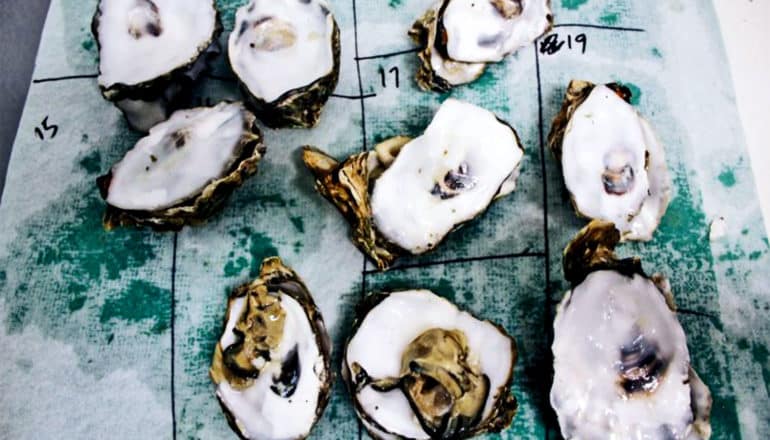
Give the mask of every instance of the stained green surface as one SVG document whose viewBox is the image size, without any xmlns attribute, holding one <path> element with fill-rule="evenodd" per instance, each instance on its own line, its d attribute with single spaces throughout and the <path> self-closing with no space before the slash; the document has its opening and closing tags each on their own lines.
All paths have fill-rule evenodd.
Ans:
<svg viewBox="0 0 770 440">
<path fill-rule="evenodd" d="M 641 255 L 647 272 L 664 272 L 670 279 L 695 368 L 714 394 L 713 426 L 715 439 L 769 439 L 770 327 L 770 248 L 762 224 L 713 10 L 707 2 L 671 0 L 657 2 L 581 0 L 552 1 L 556 23 L 601 25 L 610 28 L 564 27 L 555 29 L 561 40 L 585 33 L 586 52 L 565 46 L 554 54 L 535 53 L 533 44 L 488 69 L 476 83 L 441 94 L 421 92 L 414 84 L 417 56 L 407 54 L 355 61 L 355 55 L 366 57 L 412 48 L 405 31 L 430 3 L 412 0 L 356 0 L 357 37 L 354 32 L 353 1 L 330 1 L 343 36 L 339 95 L 375 94 L 362 102 L 333 97 L 325 107 L 320 126 L 311 130 L 264 130 L 268 152 L 258 171 L 207 224 L 174 235 L 126 228 L 108 232 L 101 228 L 102 203 L 94 182 L 140 138 L 128 130 L 119 111 L 101 98 L 93 77 L 33 83 L 14 149 L 0 215 L 0 382 L 0 414 L 14 414 L 0 420 L 1 438 L 181 438 L 232 438 L 215 398 L 207 373 L 214 345 L 220 334 L 227 295 L 235 287 L 254 278 L 264 257 L 278 253 L 309 284 L 334 340 L 333 365 L 338 366 L 356 303 L 366 291 L 427 287 L 476 314 L 501 324 L 517 339 L 520 351 L 513 391 L 521 406 L 511 429 L 488 438 L 558 438 L 558 429 L 546 395 L 550 386 L 549 333 L 555 305 L 567 287 L 561 275 L 561 249 L 584 223 L 571 210 L 556 161 L 541 148 L 570 78 L 621 82 L 633 90 L 633 104 L 650 120 L 666 150 L 673 181 L 672 202 L 651 243 L 622 245 L 622 255 Z M 425 256 L 399 261 L 409 267 L 375 274 L 348 240 L 348 228 L 335 209 L 315 193 L 312 179 L 300 164 L 298 146 L 312 143 L 342 158 L 396 134 L 420 135 L 440 103 L 450 96 L 483 105 L 514 126 L 526 149 L 515 193 L 493 204 L 487 213 L 454 233 L 439 249 Z M 95 73 L 97 51 L 88 26 L 96 1 L 54 0 L 43 37 L 34 78 L 42 79 Z M 313 433 L 315 438 L 355 439 L 360 429 L 338 377 L 329 407 Z M 240 97 L 232 82 L 208 78 L 196 87 L 193 103 Z M 230 30 L 240 0 L 218 0 L 223 23 Z M 38 139 L 34 130 L 45 117 L 60 128 L 55 138 Z M 709 241 L 709 224 L 724 216 L 728 226 L 725 238 Z M 230 75 L 221 55 L 213 71 L 221 77 Z M 640 33 L 611 27 L 644 29 Z"/>
</svg>

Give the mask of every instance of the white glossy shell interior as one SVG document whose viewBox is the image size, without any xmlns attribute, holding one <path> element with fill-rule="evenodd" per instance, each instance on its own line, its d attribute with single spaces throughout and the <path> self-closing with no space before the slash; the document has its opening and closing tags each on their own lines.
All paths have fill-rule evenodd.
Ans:
<svg viewBox="0 0 770 440">
<path fill-rule="evenodd" d="M 258 377 L 251 386 L 243 390 L 234 389 L 225 380 L 219 384 L 216 393 L 234 417 L 237 426 L 246 438 L 261 440 L 292 439 L 302 438 L 308 434 L 316 419 L 316 410 L 321 387 L 325 379 L 323 361 L 312 327 L 302 306 L 289 295 L 280 294 L 281 306 L 285 312 L 284 333 L 278 347 L 270 353 L 272 359 L 264 364 Z M 281 373 L 282 361 L 296 345 L 301 370 L 295 392 L 290 397 L 282 397 L 272 391 L 273 377 L 278 377 Z M 233 299 L 225 331 L 219 340 L 223 350 L 236 341 L 233 329 L 239 317 L 243 313 L 246 297 Z"/>
<path fill-rule="evenodd" d="M 652 281 L 639 275 L 629 277 L 607 270 L 592 272 L 582 283 L 566 294 L 559 307 L 554 324 L 554 380 L 550 396 L 551 403 L 557 414 L 565 438 L 586 439 L 699 439 L 692 426 L 691 389 L 688 383 L 690 360 L 684 332 L 675 315 L 669 308 L 662 293 Z M 630 347 L 636 340 L 648 346 L 656 345 L 659 358 L 668 360 L 668 365 L 653 392 L 641 391 L 626 393 L 620 384 L 621 347 Z"/>
<path fill-rule="evenodd" d="M 245 111 L 241 103 L 221 103 L 213 107 L 176 111 L 168 120 L 153 127 L 148 135 L 140 140 L 112 169 L 112 176 L 106 200 L 110 205 L 127 210 L 151 211 L 168 208 L 199 194 L 210 182 L 224 176 L 242 153 L 241 137 L 244 131 Z M 182 145 L 178 144 L 181 137 L 184 141 Z"/>
<path fill-rule="evenodd" d="M 597 85 L 582 104 L 574 112 L 565 131 L 562 147 L 562 166 L 566 186 L 572 195 L 576 206 L 580 213 L 591 218 L 612 221 L 625 238 L 636 240 L 650 240 L 668 204 L 670 188 L 670 182 L 663 149 L 651 127 L 634 109 L 611 89 L 603 85 Z M 630 190 L 622 194 L 611 194 L 606 191 L 602 175 L 608 167 L 616 167 L 630 165 L 633 171 L 634 183 Z"/>
<path fill-rule="evenodd" d="M 548 0 L 521 0 L 521 13 L 510 18 L 504 18 L 489 0 L 450 0 L 444 11 L 443 22 L 447 35 L 447 53 L 452 60 L 467 62 L 496 62 L 521 47 L 528 45 L 547 30 L 550 25 L 549 17 L 551 12 Z"/>
<path fill-rule="evenodd" d="M 348 367 L 357 362 L 373 378 L 396 377 L 400 375 L 402 353 L 417 336 L 432 328 L 457 329 L 465 332 L 470 350 L 470 362 L 477 363 L 490 380 L 490 394 L 484 407 L 483 418 L 488 417 L 495 403 L 504 389 L 514 362 L 510 339 L 491 323 L 477 319 L 448 301 L 427 290 L 412 290 L 392 293 L 367 314 L 348 344 L 345 361 Z M 388 431 L 407 438 L 422 439 L 429 438 L 416 418 L 404 394 L 399 390 L 387 392 L 377 392 L 367 385 L 355 396 L 363 411 Z"/>
<path fill-rule="evenodd" d="M 212 0 L 101 0 L 99 8 L 101 12 L 98 28 L 100 51 L 100 68 L 99 85 L 109 87 L 117 83 L 134 85 L 157 78 L 191 62 L 204 50 L 214 31 L 216 12 Z M 146 31 L 147 26 L 151 23 L 159 24 L 160 33 L 156 35 Z M 131 34 L 132 29 L 140 31 L 138 37 Z"/>
<path fill-rule="evenodd" d="M 379 231 L 390 241 L 417 255 L 434 247 L 457 225 L 473 218 L 486 209 L 509 177 L 515 176 L 523 155 L 523 150 L 511 128 L 498 120 L 494 114 L 477 106 L 448 98 L 441 106 L 423 135 L 411 141 L 403 147 L 393 163 L 375 182 L 371 203 L 375 223 Z M 458 170 L 463 163 L 467 166 L 467 173 L 474 183 L 471 188 L 461 191 L 454 197 L 443 199 L 432 192 L 437 182 L 442 182 L 450 171 Z M 513 187 L 508 180 L 505 189 L 511 191 Z"/>
<path fill-rule="evenodd" d="M 333 17 L 326 2 L 322 0 L 253 0 L 248 4 L 237 10 L 234 29 L 229 38 L 228 48 L 231 67 L 253 95 L 267 102 L 272 102 L 287 92 L 306 86 L 327 75 L 333 70 L 334 62 L 332 41 L 334 25 Z"/>
</svg>

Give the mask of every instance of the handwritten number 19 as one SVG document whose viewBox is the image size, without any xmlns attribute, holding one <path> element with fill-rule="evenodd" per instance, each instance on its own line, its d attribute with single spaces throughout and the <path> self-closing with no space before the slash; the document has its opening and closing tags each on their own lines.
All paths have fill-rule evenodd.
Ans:
<svg viewBox="0 0 770 440">
<path fill-rule="evenodd" d="M 392 74 L 394 78 L 395 82 L 394 83 L 396 88 L 400 88 L 399 73 L 399 68 L 394 66 L 386 72 Z M 381 78 L 381 83 L 383 88 L 387 87 L 387 76 L 384 68 L 380 67 L 379 71 Z"/>
<path fill-rule="evenodd" d="M 570 33 L 565 40 L 560 39 L 558 32 L 549 35 L 541 41 L 539 50 L 541 54 L 554 55 L 566 46 L 570 50 L 580 49 L 582 55 L 586 52 L 587 44 L 587 38 L 586 34 L 582 33 L 574 37 Z"/>
</svg>

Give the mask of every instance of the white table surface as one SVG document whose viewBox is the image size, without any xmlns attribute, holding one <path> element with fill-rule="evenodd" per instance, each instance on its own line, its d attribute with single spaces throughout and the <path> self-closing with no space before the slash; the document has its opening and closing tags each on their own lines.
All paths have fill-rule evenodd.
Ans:
<svg viewBox="0 0 770 440">
<path fill-rule="evenodd" d="M 766 233 L 770 234 L 770 45 L 770 0 L 714 0 L 729 61 L 735 89 L 737 104 L 745 135 L 763 215 Z M 727 220 L 729 229 L 729 214 L 726 213 Z"/>
</svg>

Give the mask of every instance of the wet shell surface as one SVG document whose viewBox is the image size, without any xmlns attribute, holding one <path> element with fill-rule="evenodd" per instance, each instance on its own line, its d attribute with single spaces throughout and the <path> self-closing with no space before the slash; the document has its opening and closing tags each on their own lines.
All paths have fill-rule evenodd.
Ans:
<svg viewBox="0 0 770 440">
<path fill-rule="evenodd" d="M 257 165 L 265 151 L 261 134 L 255 123 L 255 116 L 239 103 L 221 103 L 215 106 L 176 111 L 168 120 L 157 125 L 115 164 L 108 174 L 99 178 L 97 183 L 108 206 L 104 218 L 105 227 L 110 228 L 123 225 L 149 226 L 161 230 L 176 230 L 185 225 L 200 223 L 219 209 L 230 194 L 247 178 L 256 173 Z"/>
<path fill-rule="evenodd" d="M 99 47 L 99 86 L 104 97 L 113 102 L 122 110 L 132 128 L 144 132 L 165 119 L 177 107 L 180 96 L 190 89 L 193 83 L 207 66 L 212 57 L 219 53 L 218 38 L 223 29 L 213 0 L 100 0 L 92 25 L 92 30 Z"/>
<path fill-rule="evenodd" d="M 531 43 L 550 29 L 553 21 L 549 0 L 439 0 L 416 21 L 409 33 L 421 50 L 418 54 L 421 64 L 416 76 L 418 84 L 423 90 L 446 91 L 455 86 L 471 82 L 483 74 L 487 64 L 501 61 L 504 57 Z"/>
<path fill-rule="evenodd" d="M 621 236 L 611 223 L 594 221 L 580 233 L 565 251 L 565 275 L 573 286 L 560 303 L 554 323 L 554 380 L 550 395 L 551 403 L 558 416 L 562 434 L 566 439 L 707 439 L 710 435 L 709 417 L 711 406 L 711 393 L 692 368 L 685 334 L 678 320 L 667 280 L 662 275 L 646 276 L 637 258 L 619 260 L 612 251 Z"/>
<path fill-rule="evenodd" d="M 441 106 L 422 136 L 412 139 L 401 136 L 387 140 L 376 147 L 374 151 L 354 155 L 342 163 L 314 148 L 305 148 L 302 159 L 315 175 L 317 190 L 336 205 L 353 227 L 353 241 L 383 269 L 388 268 L 398 255 L 424 253 L 434 248 L 453 230 L 483 213 L 494 200 L 513 191 L 523 155 L 523 148 L 514 129 L 490 112 L 474 105 L 448 98 Z"/>
<path fill-rule="evenodd" d="M 312 127 L 318 123 L 322 109 L 337 84 L 340 64 L 340 32 L 327 3 L 323 0 L 253 0 L 237 10 L 234 29 L 229 38 L 228 53 L 231 68 L 238 78 L 247 103 L 262 121 L 270 127 Z"/>
<path fill-rule="evenodd" d="M 346 348 L 343 364 L 343 375 L 353 400 L 358 417 L 372 436 L 385 439 L 461 439 L 487 432 L 499 432 L 509 426 L 517 409 L 516 399 L 510 392 L 517 353 L 515 341 L 500 327 L 488 321 L 479 320 L 448 301 L 427 290 L 411 290 L 369 296 L 360 309 L 360 314 Z"/>
<path fill-rule="evenodd" d="M 333 375 L 330 369 L 330 340 L 322 318 L 308 290 L 296 274 L 276 257 L 263 260 L 259 278 L 251 283 L 237 288 L 229 298 L 225 319 L 225 329 L 215 348 L 210 375 L 216 386 L 216 395 L 233 430 L 242 438 L 263 440 L 284 439 L 301 439 L 307 437 L 328 403 Z"/>
<path fill-rule="evenodd" d="M 549 146 L 561 164 L 565 184 L 571 195 L 574 207 L 580 216 L 613 222 L 620 231 L 624 240 L 650 240 L 668 206 L 671 184 L 663 148 L 649 123 L 630 105 L 631 93 L 629 89 L 618 84 L 596 85 L 583 81 L 571 81 L 561 111 L 555 118 L 549 138 Z"/>
</svg>

